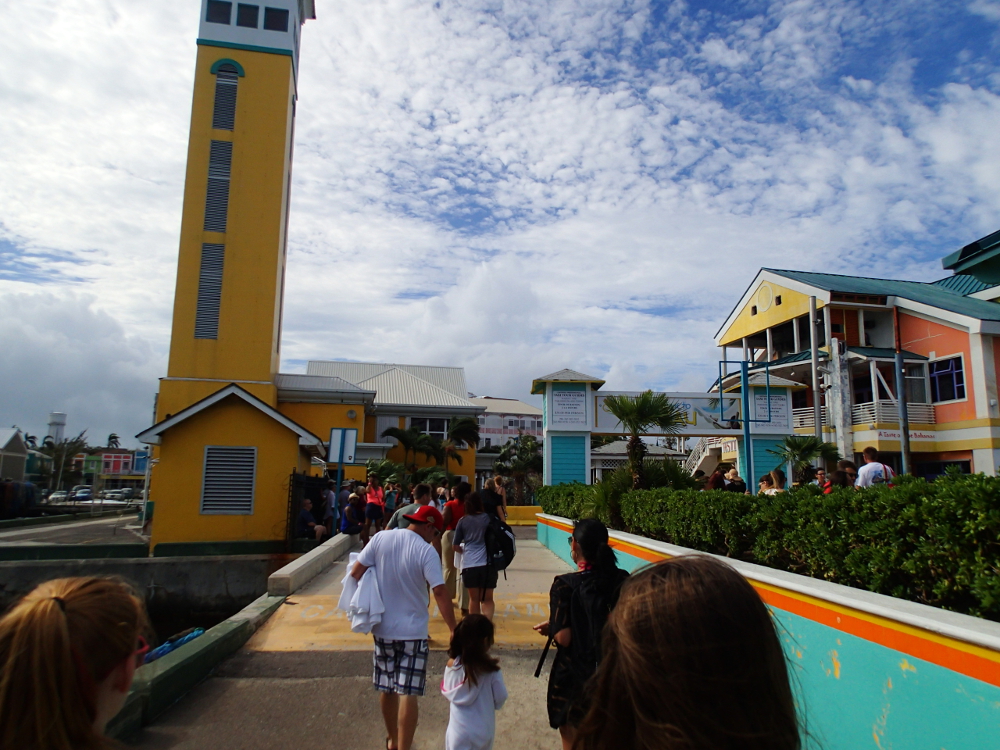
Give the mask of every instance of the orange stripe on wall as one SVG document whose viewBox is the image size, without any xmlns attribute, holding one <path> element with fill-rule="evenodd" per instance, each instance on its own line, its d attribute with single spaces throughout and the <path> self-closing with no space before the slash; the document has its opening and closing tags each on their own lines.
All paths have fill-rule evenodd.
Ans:
<svg viewBox="0 0 1000 750">
<path fill-rule="evenodd" d="M 1000 653 L 885 618 L 827 602 L 819 598 L 790 591 L 748 579 L 768 605 L 829 627 L 943 667 L 984 682 L 1000 687 Z M 654 563 L 670 558 L 670 555 L 616 539 L 610 539 L 610 546 L 647 562 Z M 539 523 L 571 532 L 573 527 L 569 524 L 538 518 Z"/>
</svg>

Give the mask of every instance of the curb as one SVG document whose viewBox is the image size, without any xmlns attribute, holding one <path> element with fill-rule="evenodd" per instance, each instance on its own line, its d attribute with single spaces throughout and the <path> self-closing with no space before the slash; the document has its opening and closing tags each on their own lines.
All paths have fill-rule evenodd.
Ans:
<svg viewBox="0 0 1000 750">
<path fill-rule="evenodd" d="M 94 520 L 117 516 L 125 516 L 139 513 L 141 508 L 121 509 L 100 511 L 93 513 L 83 510 L 78 513 L 67 513 L 48 516 L 38 516 L 0 520 L 0 530 L 15 528 L 66 523 L 77 521 Z"/>
<path fill-rule="evenodd" d="M 285 597 L 263 595 L 232 617 L 205 632 L 202 636 L 138 670 L 131 691 L 121 712 L 108 724 L 106 735 L 114 739 L 121 739 L 137 733 L 142 726 L 150 723 L 206 677 L 221 661 L 239 649 L 284 601 Z"/>
<path fill-rule="evenodd" d="M 359 536 L 339 534 L 271 574 L 268 579 L 268 595 L 285 597 L 290 595 L 303 586 L 353 548 Z"/>
</svg>

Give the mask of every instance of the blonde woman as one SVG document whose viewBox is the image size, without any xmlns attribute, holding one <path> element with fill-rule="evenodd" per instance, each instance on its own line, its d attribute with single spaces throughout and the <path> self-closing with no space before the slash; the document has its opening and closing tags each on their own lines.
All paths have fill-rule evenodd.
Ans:
<svg viewBox="0 0 1000 750">
<path fill-rule="evenodd" d="M 22 599 L 0 621 L 0 748 L 59 750 L 97 750 L 116 746 L 104 734 L 105 726 L 123 707 L 138 666 L 142 664 L 149 647 L 143 635 L 149 628 L 142 599 L 123 581 L 103 578 L 64 578 L 43 583 Z"/>
<path fill-rule="evenodd" d="M 496 476 L 486 480 L 483 491 L 480 494 L 485 512 L 489 515 L 497 517 L 506 522 L 507 514 L 507 507 L 506 492 L 502 476 Z"/>
</svg>

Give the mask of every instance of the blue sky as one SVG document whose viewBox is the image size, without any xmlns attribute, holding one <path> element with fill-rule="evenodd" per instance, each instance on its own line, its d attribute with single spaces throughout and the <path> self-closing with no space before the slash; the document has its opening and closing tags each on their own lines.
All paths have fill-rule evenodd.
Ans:
<svg viewBox="0 0 1000 750">
<path fill-rule="evenodd" d="M 526 398 L 531 378 L 566 366 L 604 376 L 612 387 L 701 390 L 717 370 L 712 335 L 760 266 L 928 280 L 942 276 L 939 257 L 1000 227 L 1000 4 L 997 0 L 821 2 L 642 2 L 638 0 L 512 0 L 317 2 L 318 18 L 303 29 L 283 353 L 289 371 L 316 357 L 465 366 L 469 387 L 477 393 Z M 0 4 L 0 333 L 0 381 L 5 385 L 0 420 L 39 430 L 52 408 L 70 412 L 70 428 L 132 435 L 148 423 L 157 378 L 165 374 L 199 3 L 58 0 L 42 5 L 19 1 Z"/>
</svg>

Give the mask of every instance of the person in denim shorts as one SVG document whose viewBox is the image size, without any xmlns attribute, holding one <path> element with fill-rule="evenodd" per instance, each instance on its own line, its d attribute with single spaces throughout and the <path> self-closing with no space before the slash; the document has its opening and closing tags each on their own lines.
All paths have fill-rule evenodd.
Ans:
<svg viewBox="0 0 1000 750">
<path fill-rule="evenodd" d="M 411 523 L 407 528 L 384 531 L 375 535 L 360 554 L 351 573 L 359 582 L 369 568 L 373 568 L 385 610 L 379 623 L 372 628 L 374 643 L 374 661 L 373 683 L 380 696 L 381 709 L 387 732 L 386 750 L 410 750 L 418 720 L 418 697 L 424 694 L 428 653 L 429 602 L 427 593 L 429 588 L 450 631 L 454 633 L 455 621 L 452 603 L 444 584 L 440 558 L 433 544 L 443 530 L 443 518 L 437 510 L 429 506 L 422 506 L 405 518 Z"/>
</svg>

